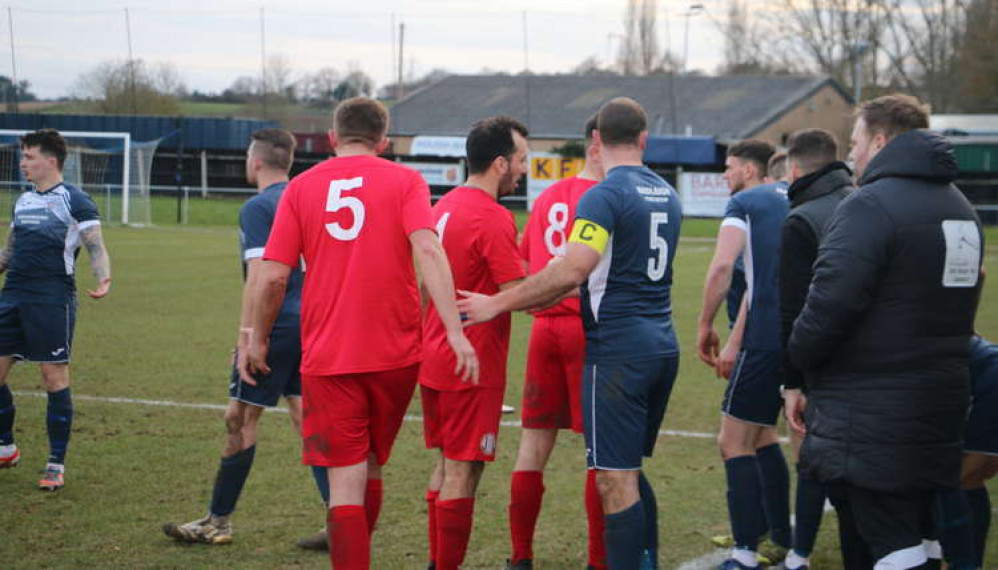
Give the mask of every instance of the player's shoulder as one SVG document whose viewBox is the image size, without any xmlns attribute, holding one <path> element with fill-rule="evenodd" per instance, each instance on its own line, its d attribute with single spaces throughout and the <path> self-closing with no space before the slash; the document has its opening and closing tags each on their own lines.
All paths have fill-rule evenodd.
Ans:
<svg viewBox="0 0 998 570">
<path fill-rule="evenodd" d="M 309 179 L 317 176 L 322 177 L 343 172 L 394 174 L 406 176 L 420 175 L 416 170 L 408 166 L 381 157 L 369 155 L 357 155 L 345 157 L 332 157 L 310 168 L 298 176 L 298 178 Z"/>
<path fill-rule="evenodd" d="M 240 216 L 244 215 L 248 213 L 269 212 L 275 212 L 278 201 L 274 200 L 272 196 L 261 192 L 254 195 L 245 201 L 240 208 Z"/>
<path fill-rule="evenodd" d="M 88 193 L 74 185 L 63 181 L 61 184 L 52 190 L 53 193 L 64 195 L 72 199 L 81 199 L 92 200 Z"/>
</svg>

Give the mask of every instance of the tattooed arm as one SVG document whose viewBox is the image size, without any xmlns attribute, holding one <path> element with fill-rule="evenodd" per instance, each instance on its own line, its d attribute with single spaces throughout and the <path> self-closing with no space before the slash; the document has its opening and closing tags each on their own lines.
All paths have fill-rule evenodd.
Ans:
<svg viewBox="0 0 998 570">
<path fill-rule="evenodd" d="M 14 244 L 14 230 L 11 228 L 7 238 L 6 244 L 2 250 L 0 250 L 0 273 L 5 272 L 9 266 L 14 250 L 13 246 Z"/>
<path fill-rule="evenodd" d="M 100 225 L 95 224 L 80 231 L 80 238 L 87 250 L 93 275 L 98 281 L 98 286 L 96 290 L 86 290 L 87 294 L 96 299 L 103 297 L 109 292 L 111 281 L 111 273 L 109 257 L 103 241 Z"/>
</svg>

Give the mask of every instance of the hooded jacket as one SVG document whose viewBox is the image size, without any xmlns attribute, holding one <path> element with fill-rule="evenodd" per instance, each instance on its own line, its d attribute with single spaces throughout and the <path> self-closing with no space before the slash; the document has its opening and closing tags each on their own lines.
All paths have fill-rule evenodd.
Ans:
<svg viewBox="0 0 998 570">
<path fill-rule="evenodd" d="M 790 358 L 808 377 L 809 400 L 805 418 L 809 429 L 802 449 L 802 465 L 821 481 L 842 481 L 861 488 L 899 492 L 958 484 L 963 433 L 969 398 L 968 351 L 981 284 L 980 271 L 984 242 L 980 224 L 971 205 L 952 183 L 958 173 L 952 148 L 945 138 L 927 131 L 911 131 L 893 138 L 870 162 L 857 191 L 841 202 L 820 247 L 804 308 L 794 324 L 789 343 Z"/>
<path fill-rule="evenodd" d="M 780 302 L 783 356 L 782 369 L 782 382 L 785 388 L 792 389 L 804 388 L 804 377 L 802 372 L 790 362 L 787 347 L 794 320 L 799 314 L 805 302 L 819 245 L 826 232 L 829 223 L 837 207 L 846 196 L 855 189 L 851 171 L 843 162 L 835 161 L 825 167 L 798 179 L 790 187 L 788 193 L 791 209 L 782 229 L 781 242 L 780 282 Z"/>
</svg>

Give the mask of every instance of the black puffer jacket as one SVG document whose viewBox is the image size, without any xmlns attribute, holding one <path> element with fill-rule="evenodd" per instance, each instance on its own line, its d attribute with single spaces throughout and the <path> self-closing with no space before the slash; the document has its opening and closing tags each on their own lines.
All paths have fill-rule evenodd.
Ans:
<svg viewBox="0 0 998 570">
<path fill-rule="evenodd" d="M 780 304 L 783 357 L 782 366 L 782 383 L 786 389 L 801 389 L 805 387 L 804 374 L 790 361 L 787 346 L 794 321 L 804 306 L 819 245 L 838 206 L 847 195 L 855 189 L 852 179 L 852 173 L 844 163 L 836 161 L 821 169 L 797 180 L 791 185 L 788 192 L 791 208 L 782 229 L 780 263 Z"/>
<path fill-rule="evenodd" d="M 968 350 L 981 283 L 979 273 L 984 245 L 980 225 L 970 204 L 953 184 L 958 169 L 947 139 L 926 131 L 911 131 L 895 138 L 871 160 L 859 189 L 840 203 L 821 245 L 805 306 L 793 327 L 789 345 L 791 360 L 807 374 L 810 397 L 805 419 L 809 428 L 802 452 L 803 465 L 822 481 L 841 480 L 868 489 L 896 491 L 957 485 L 963 432 L 969 397 Z"/>
</svg>

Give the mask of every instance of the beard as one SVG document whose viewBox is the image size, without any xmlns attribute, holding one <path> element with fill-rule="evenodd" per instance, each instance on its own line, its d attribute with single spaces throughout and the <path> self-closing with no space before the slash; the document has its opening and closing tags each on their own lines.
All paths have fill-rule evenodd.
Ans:
<svg viewBox="0 0 998 570">
<path fill-rule="evenodd" d="M 513 194 L 516 188 L 517 182 L 517 178 L 514 178 L 511 171 L 507 171 L 499 181 L 497 191 L 497 197 L 504 197 Z"/>
</svg>

